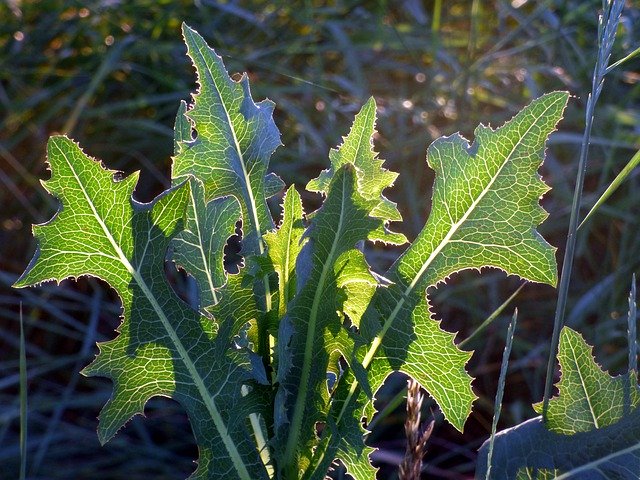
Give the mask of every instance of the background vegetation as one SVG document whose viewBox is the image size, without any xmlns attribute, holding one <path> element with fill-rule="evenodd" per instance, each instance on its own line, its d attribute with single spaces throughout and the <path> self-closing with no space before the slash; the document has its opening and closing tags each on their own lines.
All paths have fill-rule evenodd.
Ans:
<svg viewBox="0 0 640 480">
<path fill-rule="evenodd" d="M 137 198 L 147 201 L 168 185 L 173 123 L 178 103 L 194 89 L 194 75 L 179 34 L 182 20 L 198 30 L 223 57 L 230 71 L 248 71 L 255 99 L 269 97 L 277 103 L 276 118 L 285 146 L 276 151 L 271 167 L 289 183 L 304 184 L 326 166 L 328 149 L 340 143 L 360 105 L 372 94 L 380 104 L 377 147 L 389 168 L 402 174 L 390 197 L 399 204 L 408 238 L 414 238 L 429 213 L 432 175 L 423 163 L 427 145 L 437 137 L 460 131 L 469 139 L 479 121 L 498 126 L 533 98 L 555 89 L 568 89 L 575 95 L 558 132 L 552 136 L 542 174 L 554 190 L 542 200 L 551 217 L 540 229 L 553 246 L 564 246 L 591 73 L 596 56 L 597 15 L 601 0 L 387 1 L 119 1 L 6 0 L 0 4 L 0 373 L 0 478 L 16 478 L 19 465 L 19 311 L 22 304 L 26 334 L 29 403 L 28 462 L 29 478 L 182 479 L 193 469 L 194 447 L 187 420 L 172 401 L 150 401 L 146 419 L 136 418 L 105 448 L 98 444 L 95 418 L 111 391 L 111 382 L 77 375 L 95 354 L 95 342 L 111 338 L 118 324 L 119 302 L 99 281 L 87 279 L 20 291 L 9 289 L 36 249 L 28 225 L 47 221 L 58 207 L 37 182 L 46 176 L 45 142 L 52 133 L 67 133 L 83 145 L 86 152 L 123 171 L 143 170 Z M 471 478 L 478 446 L 488 437 L 506 325 L 515 305 L 520 311 L 500 424 L 501 429 L 535 415 L 529 404 L 541 400 L 556 294 L 549 286 L 527 285 L 487 329 L 464 345 L 477 350 L 470 365 L 479 399 L 463 436 L 445 423 L 427 400 L 422 412 L 437 419 L 424 469 L 429 478 Z M 626 367 L 626 301 L 632 272 L 640 273 L 640 174 L 636 171 L 579 232 L 576 262 L 570 292 L 568 324 L 580 330 L 595 347 L 599 362 L 614 373 Z M 597 109 L 584 200 L 585 213 L 640 146 L 640 76 L 636 59 L 609 74 Z M 446 327 L 463 341 L 520 286 L 500 272 L 459 274 L 430 295 Z M 370 442 L 380 448 L 373 459 L 384 469 L 381 478 L 393 478 L 404 451 L 402 390 L 405 379 L 393 377 L 378 398 L 383 414 L 376 420 Z M 629 1 L 612 59 L 616 60 L 639 45 L 640 5 Z M 373 265 L 387 265 L 398 252 L 371 248 L 366 252 Z M 319 199 L 301 191 L 309 211 Z M 169 267 L 178 285 L 184 280 Z"/>
</svg>

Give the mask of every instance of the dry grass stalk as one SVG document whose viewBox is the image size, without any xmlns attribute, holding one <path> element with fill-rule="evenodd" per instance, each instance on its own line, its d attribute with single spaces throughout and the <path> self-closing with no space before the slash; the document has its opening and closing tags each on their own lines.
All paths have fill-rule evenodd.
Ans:
<svg viewBox="0 0 640 480">
<path fill-rule="evenodd" d="M 423 397 L 419 384 L 414 379 L 409 379 L 407 393 L 407 417 L 405 423 L 405 431 L 407 439 L 407 445 L 404 458 L 399 468 L 399 476 L 400 480 L 420 480 L 422 465 L 422 460 L 426 452 L 426 445 L 434 426 L 433 419 L 424 429 L 421 423 L 421 409 Z"/>
</svg>

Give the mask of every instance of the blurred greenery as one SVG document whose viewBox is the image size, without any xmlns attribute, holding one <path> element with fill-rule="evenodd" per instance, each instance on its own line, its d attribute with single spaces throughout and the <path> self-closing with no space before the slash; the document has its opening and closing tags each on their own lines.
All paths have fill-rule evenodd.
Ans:
<svg viewBox="0 0 640 480">
<path fill-rule="evenodd" d="M 87 153 L 124 172 L 143 170 L 137 198 L 146 202 L 168 185 L 173 121 L 178 105 L 196 86 L 179 32 L 182 20 L 198 30 L 223 57 L 230 71 L 248 71 L 255 99 L 268 97 L 276 102 L 276 120 L 286 145 L 276 151 L 271 167 L 289 183 L 304 184 L 326 166 L 328 149 L 340 143 L 360 105 L 372 94 L 379 104 L 377 149 L 389 168 L 402 174 L 389 196 L 398 203 L 406 221 L 400 228 L 412 239 L 428 215 L 432 174 L 423 163 L 427 145 L 437 137 L 460 131 L 470 139 L 478 122 L 500 125 L 534 97 L 555 89 L 571 90 L 574 97 L 558 132 L 552 136 L 542 173 L 553 189 L 542 201 L 551 216 L 541 230 L 555 247 L 564 245 L 587 94 L 596 53 L 598 0 L 388 1 L 229 1 L 203 0 L 119 1 L 5 0 L 0 5 L 0 222 L 0 413 L 0 478 L 17 478 L 20 465 L 19 359 L 20 307 L 24 314 L 29 395 L 27 478 L 184 478 L 193 468 L 194 449 L 188 424 L 176 405 L 161 398 L 148 403 L 146 419 L 136 418 L 110 443 L 101 448 L 95 433 L 97 413 L 113 388 L 107 380 L 81 378 L 77 373 L 95 355 L 95 341 L 111 338 L 120 313 L 118 299 L 101 282 L 89 279 L 20 291 L 9 288 L 36 250 L 28 225 L 47 221 L 58 207 L 37 182 L 46 177 L 45 146 L 49 134 L 66 133 L 81 143 Z M 424 472 L 432 477 L 462 479 L 472 476 L 477 448 L 488 437 L 506 326 L 515 305 L 520 309 L 500 428 L 535 415 L 529 404 L 542 398 L 546 357 L 555 303 L 554 289 L 527 284 L 505 311 L 466 347 L 478 349 L 470 365 L 479 399 L 463 436 L 442 422 L 436 411 L 437 427 L 430 441 Z M 635 170 L 580 231 L 570 297 L 569 324 L 595 343 L 599 362 L 615 371 L 626 367 L 626 298 L 632 272 L 640 273 L 640 175 Z M 584 201 L 584 215 L 640 146 L 640 77 L 637 57 L 608 75 L 597 110 Z M 446 328 L 465 338 L 520 286 L 515 279 L 493 272 L 456 274 L 449 284 L 429 293 Z M 403 402 L 394 399 L 405 379 L 392 377 L 379 396 L 378 406 L 399 405 L 377 421 L 370 442 L 380 448 L 373 459 L 383 468 L 381 478 L 395 478 L 395 466 L 403 455 Z M 640 5 L 628 2 L 612 57 L 614 62 L 639 46 Z M 396 250 L 366 247 L 372 265 L 385 266 L 398 254 Z M 317 205 L 318 197 L 302 193 L 309 210 Z M 434 405 L 424 402 L 426 416 Z"/>
</svg>

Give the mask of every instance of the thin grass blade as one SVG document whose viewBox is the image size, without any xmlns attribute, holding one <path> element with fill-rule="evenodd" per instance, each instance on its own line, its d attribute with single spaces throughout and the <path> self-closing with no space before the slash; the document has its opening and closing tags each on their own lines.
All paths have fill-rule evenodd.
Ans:
<svg viewBox="0 0 640 480">
<path fill-rule="evenodd" d="M 638 55 L 640 54 L 640 46 L 633 51 L 629 54 L 612 64 L 606 69 L 606 73 L 608 73 L 616 68 L 621 65 L 634 58 Z"/>
<path fill-rule="evenodd" d="M 603 13 L 599 16 L 598 35 L 598 57 L 593 71 L 591 92 L 588 98 L 585 116 L 585 126 L 579 159 L 578 170 L 571 211 L 564 258 L 560 280 L 552 337 L 547 366 L 545 386 L 543 401 L 543 416 L 546 417 L 553 386 L 555 359 L 560 339 L 560 332 L 563 327 L 576 243 L 576 235 L 578 227 L 578 220 L 587 165 L 587 159 L 596 103 L 601 92 L 612 47 L 615 41 L 617 29 L 624 4 L 624 0 L 615 0 L 603 4 Z"/>
<path fill-rule="evenodd" d="M 516 297 L 524 287 L 527 283 L 525 282 L 508 298 L 485 319 L 468 337 L 459 344 L 459 348 L 463 348 L 478 335 L 486 329 L 495 319 L 499 317 L 504 310 Z"/>
<path fill-rule="evenodd" d="M 585 223 L 606 200 L 613 194 L 640 162 L 640 149 L 629 161 L 607 188 L 600 197 L 582 221 L 578 227 L 579 230 Z"/>
<path fill-rule="evenodd" d="M 491 458 L 492 458 L 494 442 L 501 409 L 505 386 L 510 354 L 511 352 L 514 334 L 517 322 L 517 316 L 518 312 L 515 308 L 507 333 L 505 349 L 504 349 L 502 361 L 494 407 L 494 411 L 487 463 L 486 480 L 491 480 Z"/>
<path fill-rule="evenodd" d="M 636 294 L 636 278 L 634 273 L 632 278 L 632 282 L 629 297 L 628 328 L 629 356 L 629 375 L 633 378 L 637 377 L 638 367 L 638 356 L 637 333 L 637 317 Z"/>
<path fill-rule="evenodd" d="M 20 458 L 20 480 L 24 480 L 26 477 L 27 441 L 27 411 L 28 405 L 27 400 L 28 396 L 27 389 L 27 377 L 26 354 L 23 317 L 22 304 L 20 304 L 20 342 L 19 363 L 20 385 Z"/>
</svg>

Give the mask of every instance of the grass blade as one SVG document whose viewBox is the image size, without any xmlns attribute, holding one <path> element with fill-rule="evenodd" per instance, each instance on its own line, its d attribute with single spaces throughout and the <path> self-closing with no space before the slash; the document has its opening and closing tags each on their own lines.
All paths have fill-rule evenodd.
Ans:
<svg viewBox="0 0 640 480">
<path fill-rule="evenodd" d="M 27 455 L 26 451 L 27 445 L 27 385 L 26 351 L 25 344 L 23 316 L 22 309 L 22 304 L 20 304 L 20 346 L 19 361 L 20 383 L 20 458 L 20 480 L 26 479 L 26 459 Z"/>
<path fill-rule="evenodd" d="M 600 206 L 613 194 L 640 162 L 640 149 L 629 161 L 625 167 L 620 172 L 603 193 L 582 221 L 578 227 L 579 230 L 583 225 Z"/>
<path fill-rule="evenodd" d="M 96 90 L 111 72 L 115 69 L 126 46 L 134 40 L 132 36 L 120 42 L 109 51 L 87 89 L 78 100 L 63 127 L 62 131 L 67 134 L 72 134 L 86 106 L 87 106 Z"/>
<path fill-rule="evenodd" d="M 486 480 L 491 480 L 491 461 L 498 420 L 499 420 L 506 380 L 506 376 L 508 368 L 509 358 L 511 352 L 514 334 L 517 321 L 517 310 L 515 308 L 511 323 L 508 328 L 505 347 L 503 355 L 497 390 L 494 407 L 494 415 L 492 425 L 492 430 L 490 440 L 487 462 Z"/>
<path fill-rule="evenodd" d="M 459 343 L 459 347 L 463 348 L 474 338 L 488 327 L 504 310 L 515 298 L 520 292 L 524 287 L 527 283 L 523 283 L 517 290 L 487 317 L 466 339 Z"/>
<path fill-rule="evenodd" d="M 640 47 L 638 47 L 632 52 L 614 63 L 607 68 L 605 73 L 608 73 L 614 69 L 632 59 L 637 56 L 640 52 Z"/>
<path fill-rule="evenodd" d="M 440 31 L 442 12 L 442 0 L 436 0 L 434 3 L 432 23 L 431 30 L 433 34 L 436 34 Z"/>
<path fill-rule="evenodd" d="M 633 274 L 631 288 L 629 296 L 628 328 L 629 356 L 629 374 L 633 379 L 637 375 L 638 369 L 638 362 L 637 358 L 638 353 L 637 336 L 637 320 L 636 297 L 636 281 L 635 274 Z"/>
</svg>

